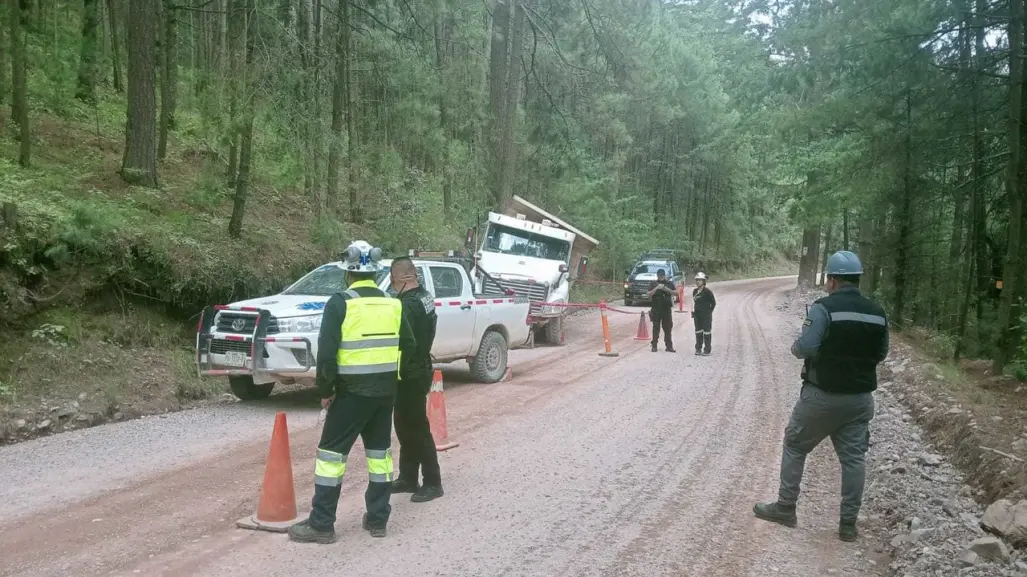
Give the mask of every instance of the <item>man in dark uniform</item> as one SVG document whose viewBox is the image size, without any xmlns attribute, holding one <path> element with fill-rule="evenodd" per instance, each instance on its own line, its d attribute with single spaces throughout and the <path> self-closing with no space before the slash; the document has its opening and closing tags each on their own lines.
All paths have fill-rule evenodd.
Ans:
<svg viewBox="0 0 1027 577">
<path fill-rule="evenodd" d="M 401 446 L 398 478 L 392 483 L 392 493 L 412 493 L 411 502 L 427 502 L 442 496 L 443 492 L 437 453 L 426 412 L 426 397 L 431 388 L 433 371 L 431 351 L 436 332 L 437 320 L 434 297 L 419 282 L 413 262 L 407 256 L 393 260 L 391 271 L 391 286 L 402 303 L 404 316 L 412 327 L 416 341 L 416 349 L 402 356 L 400 371 L 400 380 L 395 409 L 395 430 Z M 419 474 L 423 471 L 424 485 L 419 487 Z"/>
<path fill-rule="evenodd" d="M 839 536 L 842 541 L 855 541 L 858 536 L 856 522 L 861 507 L 865 481 L 865 457 L 869 443 L 869 425 L 875 410 L 873 394 L 877 387 L 877 365 L 887 357 L 889 345 L 888 323 L 884 309 L 872 300 L 861 295 L 858 285 L 863 269 L 858 257 L 850 251 L 838 251 L 827 262 L 827 297 L 817 300 L 808 312 L 800 335 L 792 346 L 791 353 L 804 361 L 801 377 L 803 381 L 801 393 L 785 432 L 778 501 L 754 506 L 754 513 L 759 518 L 791 527 L 797 524 L 795 508 L 799 494 L 806 456 L 824 439 L 830 437 L 842 468 L 842 479 Z"/>
<path fill-rule="evenodd" d="M 695 350 L 696 355 L 711 355 L 712 323 L 712 315 L 716 305 L 716 300 L 714 294 L 707 286 L 707 276 L 702 272 L 698 272 L 695 277 L 696 287 L 693 291 L 693 300 L 692 317 L 694 321 L 696 339 Z"/>
<path fill-rule="evenodd" d="M 651 300 L 651 306 L 650 315 L 653 327 L 652 336 L 651 351 L 656 352 L 662 325 L 664 336 L 666 352 L 675 352 L 672 341 L 673 316 L 672 314 L 673 298 L 676 288 L 673 282 L 666 279 L 665 269 L 658 269 L 657 274 L 657 280 L 651 284 L 650 289 L 647 293 Z"/>
<path fill-rule="evenodd" d="M 390 499 L 394 468 L 391 450 L 391 435 L 393 404 L 396 393 L 401 352 L 414 351 L 416 345 L 410 325 L 403 319 L 401 303 L 378 289 L 375 280 L 380 267 L 381 250 L 363 241 L 356 241 L 347 248 L 341 268 L 345 269 L 348 288 L 343 294 L 335 294 L 326 302 L 318 342 L 316 384 L 327 412 L 317 453 L 314 476 L 314 494 L 309 518 L 292 526 L 289 531 L 290 539 L 301 542 L 332 543 L 336 537 L 334 529 L 337 507 L 348 455 L 357 437 L 361 437 L 365 449 L 369 480 L 365 494 L 366 512 L 361 525 L 375 537 L 384 537 L 391 510 Z"/>
</svg>

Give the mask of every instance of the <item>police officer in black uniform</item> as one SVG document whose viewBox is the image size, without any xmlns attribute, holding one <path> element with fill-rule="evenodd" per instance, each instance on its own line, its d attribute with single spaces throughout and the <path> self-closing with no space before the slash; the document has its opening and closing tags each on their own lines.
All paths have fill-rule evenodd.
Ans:
<svg viewBox="0 0 1027 577">
<path fill-rule="evenodd" d="M 665 347 L 667 352 L 675 352 L 672 340 L 673 318 L 672 312 L 673 300 L 676 288 L 673 282 L 666 279 L 665 269 L 658 269 L 657 274 L 657 280 L 653 282 L 647 294 L 651 300 L 650 316 L 653 328 L 651 351 L 656 352 L 662 325 L 664 335 Z"/>
<path fill-rule="evenodd" d="M 800 335 L 792 346 L 791 353 L 804 361 L 801 377 L 803 381 L 801 393 L 785 432 L 778 501 L 754 505 L 754 513 L 758 518 L 788 526 L 795 526 L 797 522 L 795 509 L 807 455 L 824 439 L 830 437 L 841 465 L 842 475 L 839 539 L 853 542 L 858 536 L 856 522 L 861 507 L 865 481 L 865 457 L 869 444 L 869 425 L 875 410 L 873 394 L 877 387 L 877 365 L 887 357 L 889 345 L 888 324 L 885 312 L 880 305 L 860 293 L 858 285 L 863 269 L 858 257 L 850 251 L 838 251 L 827 262 L 827 297 L 817 300 L 809 310 Z"/>
<path fill-rule="evenodd" d="M 714 295 L 707 285 L 707 276 L 702 272 L 698 272 L 695 277 L 697 287 L 693 291 L 693 304 L 692 317 L 694 322 L 696 339 L 695 346 L 695 355 L 711 355 L 712 325 L 712 315 L 716 305 L 716 300 Z"/>
<path fill-rule="evenodd" d="M 427 502 L 442 496 L 443 492 L 437 453 L 426 412 L 426 397 L 430 390 L 433 372 L 431 350 L 436 332 L 437 320 L 434 297 L 420 283 L 413 263 L 407 256 L 393 260 L 390 273 L 392 286 L 402 303 L 404 317 L 413 328 L 416 344 L 415 351 L 404 352 L 400 367 L 400 379 L 394 416 L 396 433 L 400 443 L 399 476 L 392 484 L 392 493 L 412 493 L 411 502 Z M 419 486 L 419 475 L 423 472 L 424 486 Z"/>
</svg>

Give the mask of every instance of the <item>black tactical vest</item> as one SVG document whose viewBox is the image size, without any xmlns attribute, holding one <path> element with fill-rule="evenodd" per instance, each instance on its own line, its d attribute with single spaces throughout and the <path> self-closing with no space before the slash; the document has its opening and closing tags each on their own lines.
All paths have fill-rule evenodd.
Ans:
<svg viewBox="0 0 1027 577">
<path fill-rule="evenodd" d="M 877 387 L 876 365 L 881 361 L 881 352 L 887 337 L 888 326 L 885 312 L 876 302 L 862 296 L 858 290 L 843 290 L 815 301 L 826 309 L 830 316 L 830 322 L 816 357 L 805 361 L 803 372 L 803 380 L 827 392 L 851 394 L 873 392 Z"/>
</svg>

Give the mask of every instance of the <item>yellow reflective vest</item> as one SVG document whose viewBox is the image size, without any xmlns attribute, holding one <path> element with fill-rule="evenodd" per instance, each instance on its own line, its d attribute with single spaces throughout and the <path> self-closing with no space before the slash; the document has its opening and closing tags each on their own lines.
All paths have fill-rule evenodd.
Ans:
<svg viewBox="0 0 1027 577">
<path fill-rule="evenodd" d="M 362 296 L 353 289 L 364 288 L 378 289 L 373 281 L 359 281 L 352 284 L 344 294 L 346 298 L 346 312 L 341 328 L 341 339 L 337 355 L 338 373 L 346 386 L 355 385 L 360 389 L 366 390 L 369 386 L 375 389 L 382 388 L 381 394 L 387 394 L 393 389 L 398 376 L 400 358 L 399 341 L 402 318 L 402 305 L 400 301 L 383 293 L 379 296 Z"/>
</svg>

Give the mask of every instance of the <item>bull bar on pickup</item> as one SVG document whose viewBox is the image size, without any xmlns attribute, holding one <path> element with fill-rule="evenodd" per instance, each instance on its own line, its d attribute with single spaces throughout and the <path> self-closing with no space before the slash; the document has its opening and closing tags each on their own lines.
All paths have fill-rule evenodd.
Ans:
<svg viewBox="0 0 1027 577">
<path fill-rule="evenodd" d="M 305 344 L 306 352 L 304 359 L 305 366 L 278 368 L 274 372 L 306 372 L 312 368 L 312 348 L 310 340 L 304 337 L 284 337 L 266 336 L 272 315 L 268 310 L 254 307 L 223 305 L 206 306 L 201 314 L 197 329 L 196 348 L 196 363 L 198 376 L 233 376 L 250 375 L 261 372 L 267 372 L 265 357 L 266 343 L 292 342 Z M 252 334 L 226 334 L 220 335 L 212 330 L 218 313 L 225 310 L 253 314 L 256 320 Z M 241 366 L 216 365 L 214 361 L 214 354 L 211 350 L 211 345 L 216 341 L 223 341 L 249 343 L 249 355 Z M 228 357 L 227 350 L 224 356 Z"/>
</svg>

